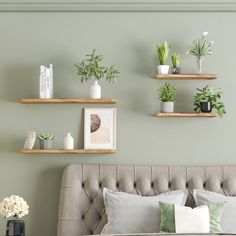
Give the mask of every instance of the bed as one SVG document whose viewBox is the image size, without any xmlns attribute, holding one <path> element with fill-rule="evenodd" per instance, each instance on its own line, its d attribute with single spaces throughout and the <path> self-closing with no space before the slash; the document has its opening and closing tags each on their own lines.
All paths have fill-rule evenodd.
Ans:
<svg viewBox="0 0 236 236">
<path fill-rule="evenodd" d="M 107 221 L 103 200 L 102 193 L 103 188 L 106 187 L 115 191 L 121 191 L 134 194 L 138 194 L 144 196 L 152 196 L 173 190 L 188 189 L 188 197 L 186 205 L 193 207 L 194 203 L 192 192 L 193 189 L 204 189 L 223 194 L 227 196 L 236 196 L 236 166 L 211 166 L 203 167 L 181 166 L 147 166 L 125 165 L 102 165 L 96 164 L 92 165 L 82 164 L 70 164 L 64 169 L 61 184 L 57 231 L 57 236 L 74 236 L 100 234 Z M 198 235 L 196 234 L 187 234 L 190 235 Z"/>
</svg>

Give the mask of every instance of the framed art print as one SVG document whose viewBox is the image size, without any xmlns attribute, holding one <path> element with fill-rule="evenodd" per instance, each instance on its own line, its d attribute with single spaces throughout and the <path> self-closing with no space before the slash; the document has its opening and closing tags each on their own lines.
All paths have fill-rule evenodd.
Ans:
<svg viewBox="0 0 236 236">
<path fill-rule="evenodd" d="M 87 149 L 116 149 L 116 109 L 114 108 L 85 108 L 84 111 L 84 148 Z"/>
</svg>

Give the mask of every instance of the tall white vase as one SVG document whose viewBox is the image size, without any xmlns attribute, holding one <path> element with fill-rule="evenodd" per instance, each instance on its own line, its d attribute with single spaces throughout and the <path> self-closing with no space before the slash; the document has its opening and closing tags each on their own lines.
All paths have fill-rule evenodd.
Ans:
<svg viewBox="0 0 236 236">
<path fill-rule="evenodd" d="M 71 133 L 67 133 L 67 134 L 64 139 L 64 149 L 74 149 L 74 140 L 72 136 L 71 137 Z"/>
<path fill-rule="evenodd" d="M 27 135 L 24 145 L 24 149 L 33 149 L 34 143 L 35 145 L 36 137 L 36 133 L 33 131 L 29 131 L 28 130 Z"/>
<path fill-rule="evenodd" d="M 101 97 L 101 86 L 99 85 L 97 80 L 96 79 L 90 89 L 90 97 L 94 99 L 100 99 Z"/>
</svg>

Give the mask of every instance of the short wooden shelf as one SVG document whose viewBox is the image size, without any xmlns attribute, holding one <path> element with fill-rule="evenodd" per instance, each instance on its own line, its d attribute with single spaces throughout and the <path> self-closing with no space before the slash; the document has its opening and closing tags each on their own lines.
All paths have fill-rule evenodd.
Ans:
<svg viewBox="0 0 236 236">
<path fill-rule="evenodd" d="M 20 101 L 18 102 L 25 104 L 114 104 L 118 102 L 118 99 L 112 98 L 90 99 L 92 98 L 58 98 L 48 99 L 30 98 L 22 98 L 18 100 Z"/>
<path fill-rule="evenodd" d="M 38 149 L 26 150 L 28 149 L 23 149 L 19 151 L 19 153 L 24 154 L 113 154 L 117 153 L 117 150 L 113 149 L 75 149 L 71 150 L 59 149 L 46 150 Z"/>
<path fill-rule="evenodd" d="M 212 80 L 217 79 L 217 75 L 213 74 L 164 74 L 166 75 L 161 74 L 157 74 L 156 77 L 157 80 Z"/>
<path fill-rule="evenodd" d="M 193 117 L 210 118 L 217 117 L 217 114 L 215 113 L 204 113 L 188 112 L 169 113 L 165 113 L 159 112 L 154 115 L 157 117 L 163 118 L 168 117 L 166 118 L 171 117 L 185 117 L 185 118 L 189 117 Z"/>
</svg>

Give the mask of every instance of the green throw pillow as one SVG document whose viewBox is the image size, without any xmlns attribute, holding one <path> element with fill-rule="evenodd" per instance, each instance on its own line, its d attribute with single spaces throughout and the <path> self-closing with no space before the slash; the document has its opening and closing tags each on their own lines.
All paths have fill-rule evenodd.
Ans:
<svg viewBox="0 0 236 236">
<path fill-rule="evenodd" d="M 182 206 L 161 202 L 160 201 L 160 205 L 161 219 L 160 228 L 162 232 L 175 233 L 219 233 L 223 231 L 220 224 L 221 217 L 224 209 L 224 204 L 223 202 L 212 204 L 200 206 L 193 209 L 189 207 Z"/>
</svg>

